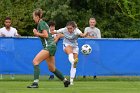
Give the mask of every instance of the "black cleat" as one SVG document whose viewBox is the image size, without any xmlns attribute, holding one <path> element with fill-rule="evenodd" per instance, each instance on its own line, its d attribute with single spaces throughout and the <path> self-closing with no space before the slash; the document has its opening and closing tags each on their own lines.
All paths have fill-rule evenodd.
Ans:
<svg viewBox="0 0 140 93">
<path fill-rule="evenodd" d="M 38 88 L 38 86 L 39 88 L 38 83 L 34 83 L 36 82 L 32 83 L 32 85 L 26 87 L 29 88 Z"/>
<path fill-rule="evenodd" d="M 68 87 L 70 85 L 70 81 L 66 80 L 65 82 L 64 80 L 64 87 Z"/>
</svg>

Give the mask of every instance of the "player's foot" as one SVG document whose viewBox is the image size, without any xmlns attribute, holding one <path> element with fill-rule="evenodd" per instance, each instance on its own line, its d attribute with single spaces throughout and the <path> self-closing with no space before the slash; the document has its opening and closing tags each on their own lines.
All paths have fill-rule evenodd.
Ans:
<svg viewBox="0 0 140 93">
<path fill-rule="evenodd" d="M 34 83 L 36 82 L 32 83 L 32 85 L 26 87 L 29 88 L 38 88 L 38 86 L 39 88 L 38 83 Z"/>
<path fill-rule="evenodd" d="M 72 83 L 71 81 L 70 85 L 74 85 L 73 81 Z"/>
<path fill-rule="evenodd" d="M 74 61 L 74 63 L 73 67 L 76 68 L 77 67 L 78 59 L 77 57 Z"/>
<path fill-rule="evenodd" d="M 65 82 L 64 80 L 64 87 L 68 87 L 70 85 L 70 81 L 66 80 Z"/>
</svg>

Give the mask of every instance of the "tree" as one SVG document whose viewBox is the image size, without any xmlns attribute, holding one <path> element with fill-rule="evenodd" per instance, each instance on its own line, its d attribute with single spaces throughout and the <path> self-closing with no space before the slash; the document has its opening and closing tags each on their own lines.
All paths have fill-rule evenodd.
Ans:
<svg viewBox="0 0 140 93">
<path fill-rule="evenodd" d="M 136 38 L 140 37 L 140 0 L 32 0 L 1 0 L 0 3 L 0 19 L 1 17 L 0 25 L 2 28 L 4 19 L 7 16 L 11 17 L 13 21 L 13 26 L 16 27 L 21 35 L 25 35 L 29 36 L 33 34 L 32 31 L 33 28 L 36 27 L 33 21 L 32 17 L 32 13 L 34 9 L 38 8 L 42 8 L 44 11 L 44 19 L 46 19 L 46 23 L 47 22 L 51 20 L 55 20 L 57 24 L 56 27 L 58 29 L 65 26 L 67 22 L 68 21 L 73 20 L 77 23 L 79 28 L 83 31 L 86 26 L 88 26 L 88 21 L 90 17 L 95 17 L 97 21 L 97 27 L 101 30 L 102 36 L 102 37 L 123 38 L 135 37 Z"/>
</svg>

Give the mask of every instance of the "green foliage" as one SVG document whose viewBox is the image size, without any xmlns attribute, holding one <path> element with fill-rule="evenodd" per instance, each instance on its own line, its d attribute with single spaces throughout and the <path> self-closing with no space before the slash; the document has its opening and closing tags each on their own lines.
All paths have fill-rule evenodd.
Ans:
<svg viewBox="0 0 140 93">
<path fill-rule="evenodd" d="M 107 38 L 111 37 L 112 38 L 139 38 L 140 36 L 140 0 L 32 0 L 1 0 L 0 3 L 0 27 L 2 27 L 3 26 L 4 18 L 8 16 L 12 18 L 13 24 L 12 22 L 12 26 L 17 28 L 20 34 L 26 36 L 32 35 L 32 30 L 35 26 L 35 25 L 32 18 L 32 13 L 34 9 L 38 8 L 42 8 L 44 11 L 44 18 L 47 22 L 51 20 L 55 20 L 57 24 L 55 29 L 58 29 L 65 26 L 67 22 L 67 21 L 72 20 L 76 21 L 78 25 L 79 28 L 83 31 L 86 26 L 88 26 L 88 21 L 90 17 L 95 17 L 97 21 L 97 25 L 96 26 L 101 30 L 102 36 L 102 37 Z"/>
<path fill-rule="evenodd" d="M 5 17 L 7 17 L 7 16 L 12 18 L 12 23 L 13 27 L 16 27 L 20 34 L 23 35 L 32 35 L 31 31 L 32 32 L 33 25 L 34 26 L 32 18 L 32 12 L 34 8 L 34 6 L 33 8 L 34 4 L 33 2 L 29 0 L 25 0 L 21 2 L 21 0 L 1 0 L 0 3 L 1 4 L 0 9 L 0 13 L 1 13 L 0 17 L 1 21 L 0 20 L 0 25 L 2 28 L 4 21 Z"/>
</svg>

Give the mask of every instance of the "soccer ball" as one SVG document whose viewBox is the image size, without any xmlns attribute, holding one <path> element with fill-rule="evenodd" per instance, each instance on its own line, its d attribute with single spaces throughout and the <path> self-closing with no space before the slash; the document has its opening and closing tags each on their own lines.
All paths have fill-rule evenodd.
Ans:
<svg viewBox="0 0 140 93">
<path fill-rule="evenodd" d="M 81 49 L 81 52 L 85 55 L 89 55 L 92 51 L 92 49 L 90 45 L 88 44 L 84 44 Z"/>
</svg>

